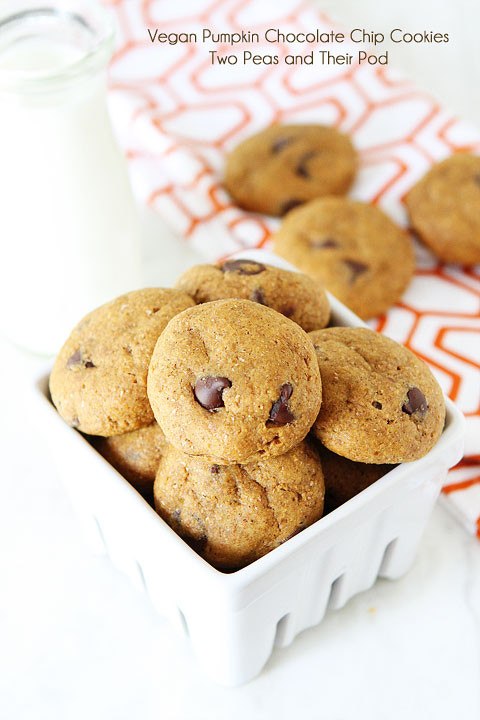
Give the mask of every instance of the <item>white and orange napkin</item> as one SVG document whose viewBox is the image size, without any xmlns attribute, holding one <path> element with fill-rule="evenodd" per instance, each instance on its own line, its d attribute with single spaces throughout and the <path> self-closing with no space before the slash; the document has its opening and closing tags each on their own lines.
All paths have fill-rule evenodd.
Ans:
<svg viewBox="0 0 480 720">
<path fill-rule="evenodd" d="M 267 28 L 277 27 L 284 31 L 332 30 L 332 22 L 299 0 L 183 0 L 179 3 L 162 0 L 103 0 L 115 14 L 119 30 L 119 44 L 110 69 L 110 102 L 115 125 L 129 160 L 132 179 L 138 197 L 160 213 L 170 226 L 211 260 L 238 250 L 266 245 L 279 220 L 252 215 L 234 206 L 220 184 L 225 154 L 242 139 L 272 122 L 310 122 L 330 124 L 351 135 L 361 157 L 360 173 L 351 194 L 358 199 L 378 204 L 396 221 L 406 226 L 407 218 L 402 199 L 409 188 L 435 162 L 458 150 L 480 151 L 480 134 L 388 67 L 371 65 L 244 65 L 211 65 L 208 50 L 240 54 L 253 46 L 193 44 L 164 45 L 150 42 L 147 27 L 169 33 L 198 32 L 207 27 L 218 33 L 249 29 L 262 35 Z M 441 265 L 427 250 L 417 245 L 418 268 L 412 284 L 399 304 L 372 325 L 410 348 L 429 363 L 446 393 L 457 403 L 467 417 L 468 432 L 465 459 L 450 475 L 442 497 L 465 526 L 480 537 L 480 269 Z M 273 45 L 266 43 L 252 47 L 256 54 L 303 54 L 320 48 L 309 45 Z M 344 53 L 351 48 L 344 44 L 335 49 Z"/>
</svg>

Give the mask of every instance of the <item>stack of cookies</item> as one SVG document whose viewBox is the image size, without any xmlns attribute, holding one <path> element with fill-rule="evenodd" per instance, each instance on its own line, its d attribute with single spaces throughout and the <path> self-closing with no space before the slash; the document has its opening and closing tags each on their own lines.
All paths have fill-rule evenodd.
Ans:
<svg viewBox="0 0 480 720">
<path fill-rule="evenodd" d="M 210 563 L 223 570 L 234 570 L 257 559 L 322 517 L 325 500 L 330 511 L 373 482 L 394 464 L 417 459 L 429 451 L 442 431 L 445 411 L 442 392 L 425 364 L 400 345 L 368 329 L 328 327 L 330 311 L 326 294 L 311 278 L 248 260 L 230 260 L 219 264 L 193 267 L 178 280 L 175 290 L 151 289 L 132 292 L 90 313 L 77 325 L 57 357 L 50 379 L 51 397 L 61 416 L 74 428 L 93 437 L 94 446 L 146 497 L 152 499 L 160 516 Z"/>
</svg>

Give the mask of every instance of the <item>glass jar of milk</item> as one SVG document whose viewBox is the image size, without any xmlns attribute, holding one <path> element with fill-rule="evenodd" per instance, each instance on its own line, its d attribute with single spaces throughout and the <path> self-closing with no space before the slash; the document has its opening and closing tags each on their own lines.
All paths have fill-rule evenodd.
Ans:
<svg viewBox="0 0 480 720">
<path fill-rule="evenodd" d="M 140 287 L 140 242 L 138 218 L 129 183 L 125 161 L 114 137 L 106 103 L 106 67 L 113 50 L 113 29 L 107 12 L 94 0 L 3 0 L 0 4 L 0 234 L 2 250 L 0 265 L 1 331 L 16 344 L 42 354 L 56 353 L 74 325 L 88 311 L 123 292 Z"/>
</svg>

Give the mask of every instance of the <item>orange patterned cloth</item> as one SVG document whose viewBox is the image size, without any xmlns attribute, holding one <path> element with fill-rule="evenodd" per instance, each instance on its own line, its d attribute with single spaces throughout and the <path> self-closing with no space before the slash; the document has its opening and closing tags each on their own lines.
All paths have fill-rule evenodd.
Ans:
<svg viewBox="0 0 480 720">
<path fill-rule="evenodd" d="M 435 162 L 458 150 L 480 152 L 480 135 L 386 65 L 321 65 L 316 54 L 315 65 L 288 65 L 283 62 L 284 55 L 321 50 L 358 53 L 358 45 L 270 44 L 262 40 L 266 28 L 280 28 L 282 32 L 331 31 L 332 22 L 299 0 L 184 0 L 175 3 L 164 0 L 103 0 L 111 7 L 118 25 L 119 43 L 110 68 L 110 105 L 115 124 L 130 163 L 131 176 L 137 195 L 161 214 L 170 226 L 211 260 L 244 248 L 266 246 L 279 220 L 252 215 L 234 206 L 220 183 L 226 153 L 243 138 L 274 122 L 309 122 L 331 124 L 352 135 L 361 157 L 359 176 L 351 194 L 358 199 L 379 205 L 401 225 L 408 224 L 403 199 L 410 186 Z M 450 474 L 444 493 L 445 502 L 472 532 L 480 532 L 480 269 L 441 265 L 426 249 L 417 244 L 418 271 L 400 303 L 372 326 L 403 343 L 429 363 L 446 393 L 459 405 L 467 417 L 468 431 L 465 460 Z M 175 44 L 151 42 L 147 29 L 168 33 L 201 33 L 204 27 L 216 32 L 238 32 L 246 29 L 258 33 L 262 41 L 256 45 Z M 242 64 L 244 49 L 263 55 L 279 54 L 278 65 Z M 239 55 L 237 65 L 212 65 L 209 51 Z"/>
</svg>

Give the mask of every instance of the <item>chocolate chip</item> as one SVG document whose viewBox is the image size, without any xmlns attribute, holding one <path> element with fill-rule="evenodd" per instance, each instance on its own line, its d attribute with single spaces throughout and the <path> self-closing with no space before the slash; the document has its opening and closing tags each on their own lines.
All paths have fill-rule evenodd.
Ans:
<svg viewBox="0 0 480 720">
<path fill-rule="evenodd" d="M 296 198 L 293 198 L 288 200 L 283 203 L 280 210 L 280 214 L 283 215 L 287 213 L 294 208 L 302 204 L 304 201 L 301 200 Z"/>
<path fill-rule="evenodd" d="M 371 405 L 377 409 L 381 410 L 383 406 L 382 405 L 381 403 L 377 401 L 373 401 Z"/>
<path fill-rule="evenodd" d="M 480 174 L 476 174 L 474 177 L 474 182 L 478 185 L 480 186 Z"/>
<path fill-rule="evenodd" d="M 291 137 L 279 137 L 273 144 L 271 148 L 272 153 L 275 154 L 279 153 L 283 148 L 287 146 L 294 141 L 295 138 Z"/>
<path fill-rule="evenodd" d="M 329 237 L 323 240 L 317 240 L 313 239 L 310 243 L 313 248 L 318 249 L 332 248 L 336 248 L 340 247 L 339 243 L 334 239 Z"/>
<path fill-rule="evenodd" d="M 69 369 L 76 367 L 82 364 L 82 355 L 80 350 L 76 350 L 67 360 L 66 367 Z"/>
<path fill-rule="evenodd" d="M 296 168 L 296 174 L 306 179 L 310 179 L 311 176 L 307 164 L 310 159 L 314 157 L 318 153 L 315 151 L 309 151 L 300 158 Z"/>
<path fill-rule="evenodd" d="M 75 416 L 76 417 L 73 417 L 70 423 L 70 426 L 73 428 L 79 428 L 80 425 L 79 418 Z"/>
<path fill-rule="evenodd" d="M 172 514 L 172 518 L 175 523 L 180 524 L 181 510 L 179 509 L 175 509 Z"/>
<path fill-rule="evenodd" d="M 407 391 L 407 399 L 402 407 L 402 411 L 410 415 L 418 411 L 422 416 L 426 414 L 428 408 L 428 404 L 425 397 L 419 388 L 414 387 Z"/>
<path fill-rule="evenodd" d="M 288 402 L 293 392 L 293 386 L 289 383 L 281 385 L 281 388 L 279 400 L 273 403 L 268 420 L 275 425 L 281 426 L 291 422 L 295 419 L 288 406 Z"/>
<path fill-rule="evenodd" d="M 211 475 L 212 474 L 218 474 L 220 471 L 220 469 L 218 465 L 212 465 L 210 468 Z"/>
<path fill-rule="evenodd" d="M 356 281 L 359 276 L 368 270 L 369 266 L 361 262 L 351 259 L 346 259 L 342 261 L 348 268 L 351 272 L 350 284 L 352 284 Z"/>
<path fill-rule="evenodd" d="M 232 385 L 231 381 L 224 377 L 210 377 L 199 378 L 195 384 L 194 393 L 196 399 L 202 407 L 212 412 L 219 408 L 224 406 L 223 395 L 223 391 Z"/>
<path fill-rule="evenodd" d="M 288 305 L 282 310 L 282 314 L 289 318 L 294 314 L 295 310 L 295 309 L 292 305 Z"/>
<path fill-rule="evenodd" d="M 76 350 L 68 359 L 66 365 L 67 369 L 71 369 L 78 368 L 82 366 L 85 368 L 92 368 L 96 367 L 94 363 L 90 360 L 84 360 L 82 353 L 80 349 Z"/>
<path fill-rule="evenodd" d="M 250 300 L 254 302 L 256 302 L 265 306 L 269 306 L 268 305 L 265 300 L 262 289 L 260 288 L 256 288 L 251 292 L 250 296 Z"/>
<path fill-rule="evenodd" d="M 266 266 L 261 263 L 246 259 L 240 259 L 236 260 L 228 260 L 221 265 L 221 270 L 224 272 L 236 272 L 242 275 L 256 275 L 266 270 Z"/>
</svg>

